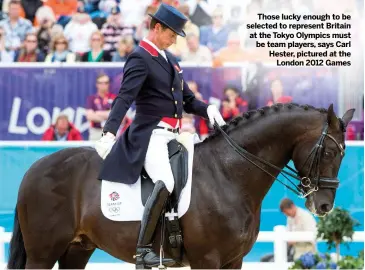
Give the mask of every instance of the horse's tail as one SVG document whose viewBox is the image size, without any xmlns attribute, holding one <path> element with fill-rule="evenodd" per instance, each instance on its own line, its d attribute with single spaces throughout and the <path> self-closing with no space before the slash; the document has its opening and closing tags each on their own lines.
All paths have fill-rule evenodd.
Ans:
<svg viewBox="0 0 365 270">
<path fill-rule="evenodd" d="M 12 238 L 11 238 L 9 250 L 9 258 L 7 268 L 10 269 L 25 269 L 26 261 L 27 257 L 23 239 L 23 236 L 21 231 L 19 222 L 17 209 L 15 209 L 14 225 L 13 230 Z"/>
</svg>

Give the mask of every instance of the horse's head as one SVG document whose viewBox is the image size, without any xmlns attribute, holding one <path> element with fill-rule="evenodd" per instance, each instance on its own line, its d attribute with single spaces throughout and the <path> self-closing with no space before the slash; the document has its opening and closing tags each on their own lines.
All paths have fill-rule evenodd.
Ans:
<svg viewBox="0 0 365 270">
<path fill-rule="evenodd" d="M 292 158 L 302 180 L 299 187 L 305 195 L 306 199 L 306 207 L 314 214 L 321 216 L 325 215 L 332 210 L 337 188 L 339 184 L 337 177 L 341 163 L 345 153 L 345 138 L 344 133 L 347 125 L 351 120 L 355 110 L 353 109 L 348 110 L 341 119 L 336 116 L 333 110 L 333 105 L 329 105 L 326 121 L 322 121 L 322 125 L 315 128 L 304 134 L 295 146 Z"/>
</svg>

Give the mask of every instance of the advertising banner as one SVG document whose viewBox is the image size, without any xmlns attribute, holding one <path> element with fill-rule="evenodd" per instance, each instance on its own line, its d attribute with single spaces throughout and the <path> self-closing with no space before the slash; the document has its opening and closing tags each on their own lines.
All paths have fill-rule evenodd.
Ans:
<svg viewBox="0 0 365 270">
<path fill-rule="evenodd" d="M 45 131 L 55 120 L 60 113 L 65 113 L 82 133 L 84 139 L 87 139 L 89 125 L 85 117 L 85 109 L 87 97 L 96 92 L 95 85 L 96 76 L 103 71 L 111 77 L 110 92 L 118 93 L 123 74 L 122 64 L 121 67 L 42 67 L 34 67 L 0 68 L 0 140 L 39 140 Z M 264 67 L 256 65 L 216 68 L 206 67 L 183 67 L 184 77 L 186 81 L 192 80 L 197 82 L 199 90 L 204 99 L 219 106 L 225 86 L 233 86 L 238 88 L 251 105 L 249 109 L 266 105 L 271 98 L 273 89 L 281 86 L 285 95 L 293 96 L 293 102 L 310 104 L 314 106 L 327 107 L 330 103 L 334 103 L 336 108 L 338 92 L 336 75 L 327 69 L 308 69 L 304 68 L 292 69 L 273 67 Z"/>
</svg>

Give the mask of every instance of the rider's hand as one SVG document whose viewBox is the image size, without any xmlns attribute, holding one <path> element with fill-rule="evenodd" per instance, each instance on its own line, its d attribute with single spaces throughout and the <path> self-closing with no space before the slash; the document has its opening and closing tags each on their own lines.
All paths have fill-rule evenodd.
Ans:
<svg viewBox="0 0 365 270">
<path fill-rule="evenodd" d="M 219 126 L 222 126 L 226 124 L 226 123 L 223 119 L 222 115 L 221 114 L 215 105 L 209 105 L 207 109 L 207 112 L 210 123 L 214 126 L 214 122 L 216 121 Z"/>
<path fill-rule="evenodd" d="M 95 142 L 95 148 L 98 154 L 104 159 L 109 153 L 115 141 L 115 136 L 111 133 L 109 132 L 102 136 L 102 138 Z"/>
</svg>

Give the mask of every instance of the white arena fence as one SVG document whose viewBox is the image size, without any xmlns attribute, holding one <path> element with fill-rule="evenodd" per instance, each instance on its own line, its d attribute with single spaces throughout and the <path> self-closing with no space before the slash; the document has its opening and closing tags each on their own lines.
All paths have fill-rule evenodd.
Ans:
<svg viewBox="0 0 365 270">
<path fill-rule="evenodd" d="M 287 261 L 287 242 L 307 242 L 311 241 L 324 242 L 324 240 L 316 240 L 316 233 L 310 232 L 288 232 L 285 226 L 279 225 L 274 227 L 274 231 L 260 231 L 258 237 L 257 242 L 269 242 L 274 243 L 274 263 L 244 263 L 242 269 L 280 269 L 286 269 L 291 265 Z M 134 265 L 127 263 L 91 263 L 87 265 L 86 269 L 119 269 L 125 270 L 130 269 L 134 269 Z M 9 243 L 12 235 L 10 232 L 5 232 L 4 228 L 0 226 L 0 268 L 4 269 L 6 263 L 5 260 L 5 243 Z M 356 231 L 353 236 L 353 242 L 364 242 L 365 235 L 365 231 Z M 349 241 L 349 238 L 344 240 Z"/>
</svg>

